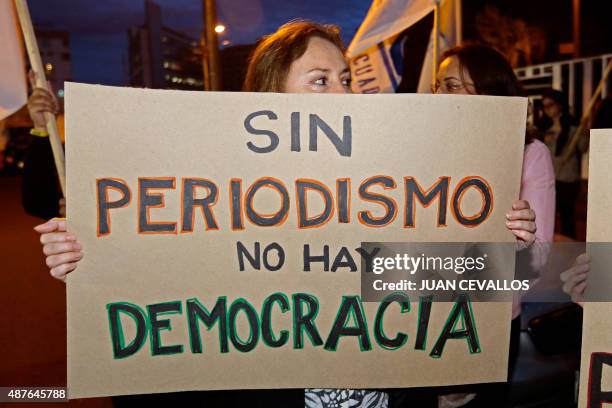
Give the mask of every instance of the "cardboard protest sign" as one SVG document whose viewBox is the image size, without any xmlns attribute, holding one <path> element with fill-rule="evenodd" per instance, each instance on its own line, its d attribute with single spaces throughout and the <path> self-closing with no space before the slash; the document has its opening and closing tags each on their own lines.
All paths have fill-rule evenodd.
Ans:
<svg viewBox="0 0 612 408">
<path fill-rule="evenodd" d="M 602 407 L 606 402 L 612 405 L 612 303 L 606 302 L 584 302 L 580 384 L 579 401 L 579 407 L 583 408 Z M 612 242 L 612 177 L 612 130 L 591 130 L 589 157 L 589 178 L 587 224 L 587 242 Z M 592 257 L 591 266 L 591 272 L 610 272 L 610 254 L 599 253 Z M 608 285 L 596 287 L 589 286 L 587 280 L 587 287 L 585 295 L 587 299 L 595 291 L 610 291 L 612 287 Z M 590 276 L 589 281 L 607 282 L 605 278 Z"/>
<path fill-rule="evenodd" d="M 365 241 L 408 242 L 513 242 L 513 235 L 505 228 L 505 214 L 519 194 L 526 111 L 526 99 L 470 96 L 406 95 L 323 95 L 216 93 L 146 90 L 67 84 L 66 95 L 69 228 L 83 244 L 85 256 L 68 280 L 68 381 L 71 398 L 200 389 L 297 388 L 380 388 L 506 381 L 511 309 L 509 302 L 471 304 L 467 300 L 424 306 L 402 294 L 381 303 L 361 302 L 359 263 L 373 257 L 359 246 Z M 512 280 L 514 264 L 508 264 L 508 278 Z M 407 186 L 419 188 L 408 195 Z"/>
</svg>

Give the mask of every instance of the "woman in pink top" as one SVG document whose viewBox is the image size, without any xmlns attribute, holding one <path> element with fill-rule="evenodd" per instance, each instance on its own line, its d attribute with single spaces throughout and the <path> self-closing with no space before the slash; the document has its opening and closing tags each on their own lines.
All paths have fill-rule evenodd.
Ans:
<svg viewBox="0 0 612 408">
<path fill-rule="evenodd" d="M 531 268 L 536 271 L 546 264 L 550 245 L 553 239 L 555 211 L 555 175 L 549 150 L 545 144 L 534 138 L 534 131 L 526 131 L 520 194 L 520 201 L 514 204 L 514 209 L 526 211 L 530 209 L 537 215 L 535 237 L 535 242 L 525 241 L 522 236 L 515 233 L 518 241 L 517 251 L 528 251 Z M 461 94 L 511 96 L 523 96 L 522 88 L 511 67 L 503 55 L 492 48 L 480 45 L 466 45 L 449 50 L 443 54 L 436 80 L 434 92 L 445 94 Z M 465 394 L 452 396 L 458 402 L 445 401 L 444 406 L 460 406 L 471 400 L 469 407 L 503 407 L 507 403 L 507 388 L 502 384 L 476 390 L 477 394 Z M 511 376 L 516 362 L 520 332 L 520 296 L 514 296 L 512 319 L 509 366 L 509 379 Z M 511 230 L 516 224 L 514 217 L 508 217 L 507 225 Z"/>
</svg>

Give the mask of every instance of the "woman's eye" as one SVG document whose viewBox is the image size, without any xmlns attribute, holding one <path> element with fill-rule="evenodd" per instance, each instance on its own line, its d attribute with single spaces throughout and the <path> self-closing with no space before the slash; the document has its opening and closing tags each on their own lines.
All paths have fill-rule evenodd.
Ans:
<svg viewBox="0 0 612 408">
<path fill-rule="evenodd" d="M 455 91 L 458 90 L 462 88 L 462 85 L 458 83 L 454 82 L 446 82 L 445 86 L 447 90 L 451 91 Z"/>
<path fill-rule="evenodd" d="M 342 82 L 343 86 L 347 87 L 347 88 L 351 86 L 352 80 L 352 78 L 345 78 L 347 79 L 343 79 Z"/>
<path fill-rule="evenodd" d="M 314 84 L 319 86 L 323 86 L 327 85 L 327 78 L 323 77 L 314 81 Z"/>
</svg>

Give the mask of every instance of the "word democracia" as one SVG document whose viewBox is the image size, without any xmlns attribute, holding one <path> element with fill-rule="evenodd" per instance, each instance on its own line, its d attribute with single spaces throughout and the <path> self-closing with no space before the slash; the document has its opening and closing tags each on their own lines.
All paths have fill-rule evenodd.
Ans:
<svg viewBox="0 0 612 408">
<path fill-rule="evenodd" d="M 126 358 L 136 354 L 149 340 L 151 356 L 167 355 L 184 353 L 185 344 L 163 344 L 162 331 L 172 330 L 172 319 L 187 319 L 188 342 L 191 353 L 229 353 L 233 350 L 244 353 L 254 351 L 257 347 L 302 349 L 322 347 L 325 351 L 336 351 L 341 344 L 340 340 L 357 342 L 362 352 L 372 351 L 374 341 L 383 349 L 396 350 L 405 346 L 409 338 L 408 334 L 399 330 L 395 333 L 383 329 L 385 319 L 389 314 L 406 315 L 406 327 L 410 316 L 410 300 L 407 294 L 400 292 L 392 293 L 381 300 L 373 320 L 369 322 L 360 297 L 356 295 L 343 296 L 331 327 L 320 327 L 316 319 L 320 312 L 319 299 L 312 294 L 296 293 L 289 298 L 286 294 L 278 292 L 270 295 L 260 305 L 255 306 L 242 297 L 229 304 L 225 296 L 219 297 L 209 309 L 196 298 L 189 299 L 184 302 L 176 301 L 147 305 L 145 309 L 129 302 L 115 302 L 107 305 L 107 309 L 113 353 L 116 359 Z M 448 317 L 429 353 L 431 358 L 441 358 L 447 340 L 462 340 L 466 342 L 468 352 L 472 354 L 481 352 L 475 321 L 469 298 L 463 294 L 457 298 L 450 310 Z M 417 316 L 416 333 L 414 337 L 414 350 L 426 351 L 433 297 L 420 297 Z M 127 341 L 124 335 L 123 320 L 121 316 L 130 317 L 136 327 L 133 337 Z M 291 317 L 291 323 L 273 328 L 273 317 L 285 314 Z M 205 345 L 202 334 L 210 338 L 218 338 L 218 350 Z M 239 333 L 238 326 L 239 318 L 248 328 L 248 335 Z"/>
<path fill-rule="evenodd" d="M 392 176 L 378 175 L 362 180 L 354 193 L 351 178 L 336 178 L 333 188 L 318 180 L 301 178 L 295 180 L 293 188 L 289 188 L 283 181 L 273 177 L 262 177 L 246 185 L 242 179 L 231 178 L 223 187 L 212 179 L 189 177 L 184 177 L 179 180 L 180 213 L 175 220 L 151 220 L 151 209 L 164 207 L 169 190 L 177 190 L 177 177 L 139 177 L 135 186 L 122 179 L 110 177 L 96 179 L 97 212 L 97 236 L 105 236 L 111 233 L 111 213 L 132 205 L 133 189 L 137 188 L 137 210 L 138 232 L 144 234 L 172 234 L 193 232 L 196 224 L 196 215 L 201 216 L 204 230 L 208 231 L 226 228 L 236 231 L 244 230 L 248 224 L 258 227 L 278 227 L 285 223 L 290 213 L 294 213 L 298 229 L 321 228 L 335 217 L 340 224 L 350 224 L 355 194 L 361 202 L 377 205 L 381 210 L 359 209 L 356 214 L 358 222 L 367 227 L 377 228 L 384 227 L 394 222 L 401 210 L 403 217 L 403 228 L 414 228 L 416 224 L 416 209 L 417 203 L 426 208 L 437 202 L 437 227 L 447 227 L 449 209 L 454 220 L 460 225 L 466 227 L 476 227 L 487 220 L 493 209 L 494 195 L 492 188 L 484 178 L 477 176 L 463 177 L 451 188 L 451 177 L 446 176 L 440 177 L 430 186 L 422 187 L 414 177 L 407 176 L 402 179 L 403 198 L 400 205 L 391 193 L 398 188 L 398 183 Z M 262 213 L 255 208 L 255 199 L 265 189 L 275 193 L 278 203 L 273 212 Z M 482 203 L 476 213 L 466 214 L 462 207 L 463 196 L 470 190 L 477 192 Z M 229 207 L 229 222 L 225 225 L 216 220 L 215 207 L 222 204 Z M 314 196 L 321 200 L 323 210 L 314 214 L 307 204 Z M 115 199 L 110 198 L 110 191 L 116 191 Z"/>
</svg>

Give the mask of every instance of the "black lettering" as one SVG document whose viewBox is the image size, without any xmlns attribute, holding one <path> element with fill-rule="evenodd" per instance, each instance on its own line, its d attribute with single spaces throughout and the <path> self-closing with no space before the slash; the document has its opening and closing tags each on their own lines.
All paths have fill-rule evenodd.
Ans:
<svg viewBox="0 0 612 408">
<path fill-rule="evenodd" d="M 135 305 L 128 303 L 110 303 L 107 307 L 114 358 L 119 359 L 129 357 L 137 352 L 145 342 L 148 331 L 145 313 Z M 130 343 L 126 345 L 123 333 L 124 333 L 120 319 L 120 313 L 124 313 L 133 319 L 136 325 L 136 332 L 134 337 Z"/>
<path fill-rule="evenodd" d="M 230 306 L 228 319 L 229 327 L 229 334 L 230 340 L 236 349 L 242 352 L 248 352 L 254 349 L 259 339 L 259 325 L 257 313 L 251 304 L 243 299 L 238 299 Z M 242 340 L 238 335 L 236 322 L 239 311 L 243 311 L 247 319 L 250 333 L 248 340 Z"/>
<path fill-rule="evenodd" d="M 273 244 L 267 245 L 264 251 L 263 255 L 263 259 L 264 265 L 268 270 L 272 271 L 276 271 L 280 269 L 283 265 L 285 260 L 285 254 L 283 249 L 278 243 L 274 242 Z M 278 258 L 276 265 L 272 265 L 269 261 L 269 252 L 272 250 L 276 250 Z"/>
<path fill-rule="evenodd" d="M 492 209 L 493 198 L 489 187 L 484 180 L 475 177 L 466 179 L 457 187 L 453 195 L 452 202 L 452 206 L 453 212 L 457 220 L 464 226 L 473 227 L 477 226 L 487 219 Z M 461 210 L 461 201 L 463 194 L 471 187 L 476 188 L 481 193 L 482 199 L 482 206 L 479 212 L 471 216 L 465 216 Z"/>
<path fill-rule="evenodd" d="M 183 352 L 183 346 L 181 345 L 164 346 L 161 344 L 160 331 L 163 330 L 171 330 L 170 319 L 158 319 L 158 315 L 164 315 L 168 314 L 181 313 L 181 301 L 176 301 L 174 302 L 170 302 L 151 305 L 147 306 L 150 321 L 151 339 L 151 351 L 153 356 L 158 355 L 167 355 L 181 353 Z"/>
<path fill-rule="evenodd" d="M 385 176 L 377 176 L 366 180 L 359 186 L 359 195 L 364 200 L 378 203 L 385 208 L 385 215 L 378 217 L 373 216 L 370 211 L 361 211 L 358 213 L 358 217 L 363 224 L 375 227 L 382 227 L 392 222 L 395 218 L 397 214 L 397 207 L 395 201 L 389 197 L 374 193 L 368 192 L 369 187 L 375 184 L 381 184 L 385 190 L 392 189 L 396 187 L 395 181 L 391 177 Z"/>
<path fill-rule="evenodd" d="M 278 339 L 275 337 L 272 327 L 272 318 L 271 316 L 272 308 L 277 302 L 282 313 L 289 311 L 289 305 L 287 297 L 283 294 L 279 293 L 275 293 L 268 297 L 263 304 L 261 316 L 262 320 L 261 324 L 262 336 L 265 343 L 270 347 L 276 348 L 281 347 L 287 343 L 289 338 L 289 332 L 286 330 L 281 330 Z"/>
<path fill-rule="evenodd" d="M 372 349 L 368 333 L 364 314 L 360 300 L 358 296 L 344 296 L 338 313 L 324 347 L 326 350 L 335 351 L 341 336 L 353 336 L 358 337 L 361 351 L 366 351 Z M 347 326 L 350 314 L 352 315 L 355 322 L 355 326 Z"/>
<path fill-rule="evenodd" d="M 587 403 L 587 408 L 602 408 L 604 403 L 612 403 L 612 391 L 602 391 L 602 385 L 603 367 L 605 365 L 612 368 L 612 353 L 594 352 L 591 356 L 589 374 L 589 381 Z"/>
<path fill-rule="evenodd" d="M 352 149 L 352 128 L 350 116 L 343 116 L 343 135 L 341 139 L 336 132 L 324 121 L 317 114 L 309 114 L 310 122 L 310 140 L 309 151 L 317 151 L 318 129 L 321 129 L 323 132 L 332 143 L 341 156 L 350 157 Z"/>
<path fill-rule="evenodd" d="M 304 349 L 304 330 L 314 346 L 319 346 L 323 344 L 322 340 L 314 321 L 318 313 L 318 301 L 314 296 L 303 293 L 298 293 L 293 295 L 293 308 L 294 330 L 294 349 Z M 309 310 L 304 314 L 303 306 L 306 305 Z"/>
<path fill-rule="evenodd" d="M 384 298 L 379 305 L 374 323 L 374 335 L 377 342 L 386 349 L 391 350 L 396 350 L 403 346 L 408 339 L 408 336 L 404 333 L 400 332 L 393 338 L 387 337 L 383 328 L 384 322 L 383 324 L 384 314 L 393 301 L 399 303 L 401 313 L 406 313 L 410 311 L 410 303 L 408 295 L 401 293 L 392 293 Z"/>
<path fill-rule="evenodd" d="M 215 324 L 218 324 L 219 336 L 219 345 L 221 354 L 229 352 L 227 329 L 227 302 L 225 297 L 219 297 L 210 313 L 197 299 L 188 299 L 186 303 L 190 339 L 191 351 L 194 353 L 202 353 L 203 349 L 199 327 L 200 320 L 209 331 Z"/>
<path fill-rule="evenodd" d="M 476 331 L 475 323 L 472 316 L 470 303 L 467 295 L 460 295 L 455 303 L 447 321 L 438 339 L 430 353 L 430 357 L 437 358 L 441 358 L 445 344 L 448 339 L 466 339 L 470 354 L 478 353 L 481 351 Z M 462 328 L 456 330 L 456 326 L 461 320 Z"/>
<path fill-rule="evenodd" d="M 176 233 L 177 227 L 175 222 L 150 222 L 149 217 L 149 208 L 164 207 L 164 201 L 163 194 L 148 194 L 149 189 L 175 189 L 175 178 L 139 178 L 139 206 L 138 211 L 139 233 Z"/>
<path fill-rule="evenodd" d="M 205 225 L 206 230 L 218 230 L 219 228 L 214 217 L 211 207 L 217 202 L 218 196 L 218 188 L 212 181 L 204 179 L 197 179 L 187 178 L 183 180 L 183 205 L 182 232 L 189 232 L 193 231 L 194 217 L 194 207 L 200 207 L 204 216 Z M 196 187 L 201 187 L 206 189 L 208 193 L 204 198 L 195 198 L 194 194 Z"/>
<path fill-rule="evenodd" d="M 109 234 L 111 231 L 111 223 L 109 210 L 124 207 L 131 201 L 131 193 L 127 185 L 123 181 L 105 178 L 97 180 L 97 199 L 98 203 L 97 207 L 98 211 L 98 226 L 97 228 L 99 236 Z M 113 189 L 118 190 L 121 194 L 121 198 L 115 201 L 109 201 L 108 192 L 109 189 Z"/>
<path fill-rule="evenodd" d="M 271 131 L 267 130 L 262 130 L 254 128 L 251 124 L 251 121 L 255 118 L 259 116 L 265 116 L 271 120 L 277 120 L 278 118 L 276 114 L 272 111 L 266 110 L 261 111 L 253 112 L 246 117 L 244 121 L 244 127 L 248 133 L 255 135 L 263 135 L 267 136 L 270 140 L 269 145 L 263 147 L 259 147 L 249 141 L 246 146 L 252 151 L 256 153 L 268 153 L 274 150 L 278 146 L 279 142 L 279 138 L 277 134 Z"/>
<path fill-rule="evenodd" d="M 348 267 L 352 273 L 353 272 L 357 271 L 357 266 L 349 250 L 345 247 L 341 247 L 341 248 L 334 260 L 331 269 L 332 272 L 336 272 L 337 269 L 341 267 Z"/>
<path fill-rule="evenodd" d="M 329 246 L 324 244 L 323 251 L 323 255 L 318 256 L 314 255 L 310 256 L 310 245 L 305 243 L 304 248 L 303 256 L 304 266 L 304 271 L 311 271 L 311 262 L 323 262 L 323 267 L 324 271 L 329 271 Z"/>
<path fill-rule="evenodd" d="M 319 183 L 308 180 L 297 180 L 296 185 L 298 209 L 298 228 L 311 228 L 319 226 L 326 223 L 332 215 L 333 211 L 333 198 L 329 190 Z M 324 210 L 319 214 L 310 218 L 309 217 L 307 205 L 308 198 L 307 194 L 308 190 L 314 190 L 322 196 L 324 203 Z"/>
<path fill-rule="evenodd" d="M 290 198 L 286 188 L 282 183 L 275 179 L 269 178 L 262 178 L 253 183 L 247 192 L 246 197 L 246 214 L 249 220 L 255 224 L 255 225 L 267 227 L 282 224 L 287 216 L 289 209 Z M 278 211 L 270 215 L 261 215 L 256 212 L 253 205 L 254 196 L 260 188 L 266 187 L 266 186 L 270 187 L 278 191 L 281 197 L 281 205 Z"/>
<path fill-rule="evenodd" d="M 438 213 L 437 222 L 438 226 L 446 226 L 446 215 L 448 200 L 448 190 L 450 177 L 440 177 L 425 193 L 417 182 L 413 177 L 405 177 L 405 219 L 404 226 L 410 228 L 415 227 L 415 196 L 422 205 L 426 208 L 438 197 Z"/>
<path fill-rule="evenodd" d="M 260 270 L 261 266 L 261 256 L 260 243 L 255 241 L 254 248 L 254 255 L 251 254 L 246 247 L 242 242 L 239 241 L 236 243 L 237 247 L 237 252 L 239 263 L 239 268 L 241 272 L 245 270 L 244 258 L 245 256 L 253 268 L 256 270 Z"/>
<path fill-rule="evenodd" d="M 420 297 L 418 318 L 416 339 L 414 348 L 417 350 L 425 350 L 426 348 L 427 334 L 429 322 L 431 315 L 433 296 L 424 296 Z"/>
</svg>

